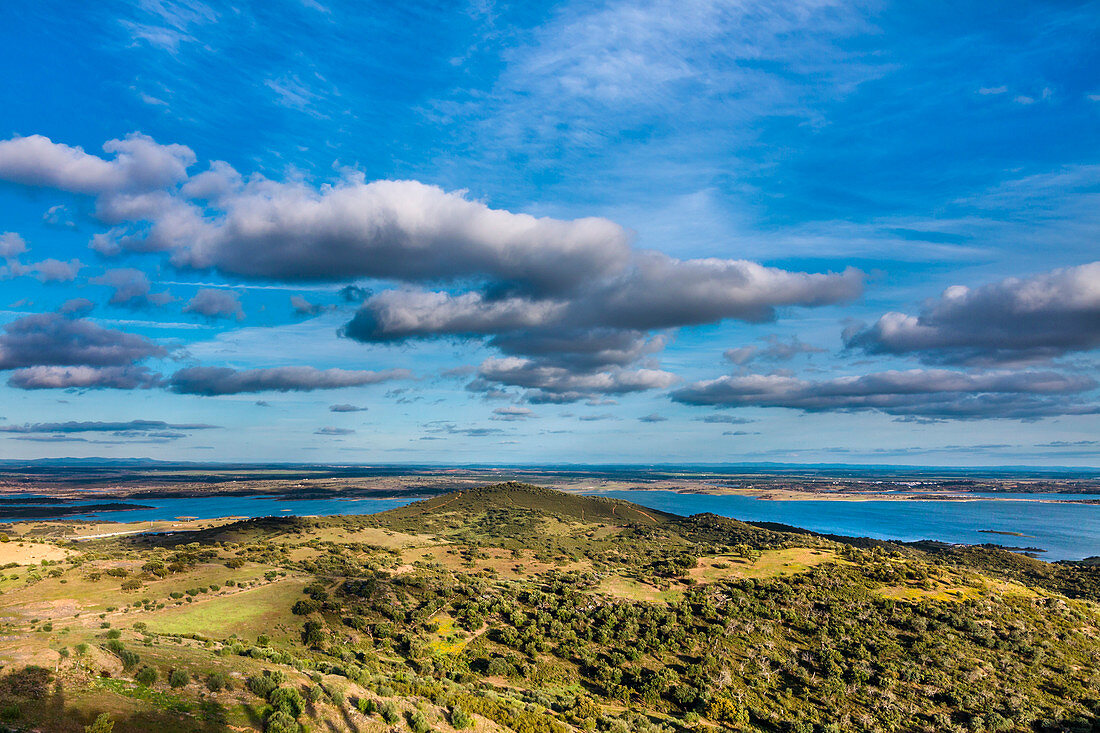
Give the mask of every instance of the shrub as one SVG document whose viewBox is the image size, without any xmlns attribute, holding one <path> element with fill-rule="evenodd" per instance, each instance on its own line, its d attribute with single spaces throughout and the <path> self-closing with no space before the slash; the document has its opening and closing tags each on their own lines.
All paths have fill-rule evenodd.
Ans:
<svg viewBox="0 0 1100 733">
<path fill-rule="evenodd" d="M 384 721 L 388 724 L 392 725 L 398 722 L 400 718 L 396 705 L 390 701 L 386 701 L 379 707 L 379 711 Z"/>
<path fill-rule="evenodd" d="M 360 697 L 357 702 L 356 707 L 362 714 L 369 715 L 375 713 L 377 710 L 377 704 L 373 698 L 364 697 Z"/>
<path fill-rule="evenodd" d="M 206 687 L 213 692 L 218 692 L 228 687 L 228 679 L 224 673 L 220 672 L 213 672 L 206 676 Z"/>
<path fill-rule="evenodd" d="M 139 655 L 131 650 L 123 649 L 118 655 L 122 663 L 125 670 L 130 670 L 137 666 L 140 661 Z"/>
<path fill-rule="evenodd" d="M 107 632 L 106 637 L 109 639 L 119 639 L 121 636 L 121 631 L 117 629 L 112 629 Z"/>
<path fill-rule="evenodd" d="M 431 730 L 431 726 L 425 714 L 422 711 L 418 710 L 408 715 L 408 722 L 411 730 L 415 733 L 429 733 Z"/>
<path fill-rule="evenodd" d="M 304 708 L 304 703 L 298 690 L 292 687 L 280 687 L 273 691 L 268 699 L 272 707 L 288 714 L 296 718 L 301 714 Z"/>
<path fill-rule="evenodd" d="M 451 708 L 450 717 L 450 722 L 453 728 L 461 730 L 472 727 L 474 721 L 472 717 L 466 710 L 457 705 Z"/>
<path fill-rule="evenodd" d="M 276 709 L 267 719 L 265 723 L 265 731 L 268 733 L 299 733 L 300 729 L 296 720 L 285 712 Z"/>
<path fill-rule="evenodd" d="M 182 688 L 189 684 L 190 680 L 190 676 L 186 671 L 179 669 L 173 669 L 169 675 L 168 680 L 169 684 L 174 688 Z"/>
<path fill-rule="evenodd" d="M 114 729 L 114 722 L 108 713 L 101 713 L 91 725 L 85 726 L 85 733 L 112 733 Z"/>
<path fill-rule="evenodd" d="M 279 683 L 270 675 L 265 674 L 263 675 L 255 675 L 248 678 L 246 683 L 249 690 L 257 696 L 266 700 L 278 687 Z"/>
<path fill-rule="evenodd" d="M 155 668 L 147 665 L 140 668 L 135 675 L 135 680 L 144 686 L 148 687 L 153 685 L 158 680 L 158 674 Z"/>
</svg>

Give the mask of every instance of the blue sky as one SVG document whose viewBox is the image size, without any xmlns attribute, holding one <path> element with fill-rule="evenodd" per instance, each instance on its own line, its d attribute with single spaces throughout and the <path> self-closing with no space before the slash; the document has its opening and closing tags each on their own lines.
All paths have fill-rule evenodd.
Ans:
<svg viewBox="0 0 1100 733">
<path fill-rule="evenodd" d="M 1097 465 L 1100 402 L 1096 356 L 1100 341 L 1100 6 L 1096 3 L 584 3 L 342 3 L 305 0 L 234 4 L 154 1 L 129 3 L 14 2 L 0 35 L 0 401 L 0 457 L 147 456 L 164 459 L 371 462 L 824 462 L 953 465 Z"/>
</svg>

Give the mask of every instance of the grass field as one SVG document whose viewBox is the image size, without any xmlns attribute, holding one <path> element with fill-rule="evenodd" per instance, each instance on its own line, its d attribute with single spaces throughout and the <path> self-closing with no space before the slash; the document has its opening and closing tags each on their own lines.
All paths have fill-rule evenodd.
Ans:
<svg viewBox="0 0 1100 733">
<path fill-rule="evenodd" d="M 259 587 L 236 592 L 226 595 L 200 599 L 192 603 L 155 612 L 143 617 L 151 631 L 169 634 L 193 634 L 223 638 L 234 634 L 252 640 L 261 634 L 286 636 L 291 633 L 296 621 L 289 609 L 300 596 L 306 583 L 305 579 L 286 579 Z"/>
</svg>

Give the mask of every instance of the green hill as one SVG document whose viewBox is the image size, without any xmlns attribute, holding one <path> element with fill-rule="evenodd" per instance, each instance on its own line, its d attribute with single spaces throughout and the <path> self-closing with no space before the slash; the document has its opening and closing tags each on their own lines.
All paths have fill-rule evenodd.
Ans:
<svg viewBox="0 0 1100 733">
<path fill-rule="evenodd" d="M 675 515 L 641 507 L 627 501 L 571 494 L 556 490 L 515 482 L 497 484 L 453 492 L 374 515 L 379 521 L 390 526 L 422 527 L 424 522 L 430 523 L 443 517 L 452 516 L 472 518 L 485 514 L 500 515 L 505 522 L 510 522 L 516 517 L 534 513 L 565 520 L 587 523 L 623 526 L 634 524 L 647 525 L 661 525 L 680 518 Z"/>
</svg>

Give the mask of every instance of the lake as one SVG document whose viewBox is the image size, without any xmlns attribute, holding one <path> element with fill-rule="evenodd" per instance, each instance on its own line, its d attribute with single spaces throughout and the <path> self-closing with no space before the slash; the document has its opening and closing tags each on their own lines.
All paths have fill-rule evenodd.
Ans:
<svg viewBox="0 0 1100 733">
<path fill-rule="evenodd" d="M 707 512 L 748 521 L 775 522 L 831 534 L 909 541 L 928 539 L 957 543 L 1036 547 L 1045 550 L 1040 556 L 1047 560 L 1076 559 L 1100 555 L 1100 505 L 1052 503 L 1034 499 L 1098 499 L 1098 496 L 1049 494 L 1008 494 L 1006 500 L 992 500 L 987 493 L 968 501 L 863 500 L 859 501 L 830 500 L 770 501 L 745 496 L 685 494 L 668 491 L 626 490 L 588 493 L 632 501 L 640 505 L 682 515 Z M 372 499 L 299 499 L 265 496 L 208 496 L 193 498 L 136 498 L 131 503 L 153 506 L 149 509 L 99 512 L 63 518 L 126 522 L 173 519 L 186 516 L 198 518 L 359 514 L 372 514 L 413 502 L 412 498 Z M 1025 537 L 987 533 L 979 530 L 1022 533 Z"/>
<path fill-rule="evenodd" d="M 772 501 L 745 496 L 685 494 L 668 491 L 605 491 L 592 494 L 631 501 L 644 506 L 682 515 L 710 512 L 718 515 L 750 521 L 776 522 L 830 534 L 910 541 L 929 539 L 952 543 L 979 544 L 987 543 L 1019 547 L 1037 547 L 1046 551 L 1039 556 L 1046 560 L 1077 559 L 1100 555 L 1100 505 L 1055 503 L 1028 499 L 1099 499 L 1094 495 L 1066 494 L 1002 494 L 1007 500 L 991 500 L 989 494 L 961 495 L 983 497 L 965 501 L 939 500 L 826 500 Z M 1020 532 L 1027 537 L 1007 536 L 979 531 Z"/>
</svg>

